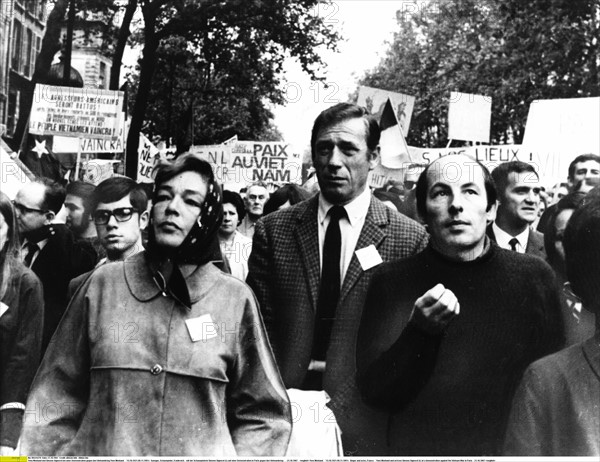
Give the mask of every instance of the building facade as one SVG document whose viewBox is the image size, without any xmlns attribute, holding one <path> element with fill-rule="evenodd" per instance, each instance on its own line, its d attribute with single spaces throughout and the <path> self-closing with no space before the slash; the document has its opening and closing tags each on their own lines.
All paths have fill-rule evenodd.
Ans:
<svg viewBox="0 0 600 462">
<path fill-rule="evenodd" d="M 11 136 L 15 128 L 20 109 L 19 104 L 20 94 L 29 84 L 34 72 L 36 58 L 40 50 L 47 17 L 47 0 L 2 0 L 0 12 L 0 128 L 6 135 Z"/>
</svg>

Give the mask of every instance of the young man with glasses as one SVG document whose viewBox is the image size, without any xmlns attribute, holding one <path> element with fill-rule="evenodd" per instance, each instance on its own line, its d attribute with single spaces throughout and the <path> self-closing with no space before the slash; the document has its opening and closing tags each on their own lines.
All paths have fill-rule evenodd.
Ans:
<svg viewBox="0 0 600 462">
<path fill-rule="evenodd" d="M 65 190 L 61 185 L 46 179 L 40 179 L 23 186 L 13 201 L 22 242 L 22 255 L 25 266 L 31 268 L 43 284 L 45 305 L 42 347 L 45 350 L 60 320 L 68 302 L 67 295 L 68 284 L 71 279 L 91 269 L 96 263 L 97 257 L 93 248 L 88 242 L 76 242 L 72 233 L 64 224 L 52 223 L 65 198 Z"/>
<path fill-rule="evenodd" d="M 143 250 L 142 239 L 142 232 L 148 224 L 149 218 L 147 209 L 148 201 L 144 188 L 130 178 L 124 177 L 112 177 L 100 183 L 92 194 L 90 204 L 90 211 L 92 219 L 95 225 L 98 238 L 107 256 L 99 262 L 97 266 L 110 262 L 123 260 Z M 69 286 L 69 297 L 73 295 L 76 289 L 86 280 L 90 273 L 86 273 L 72 280 Z"/>
<path fill-rule="evenodd" d="M 96 227 L 96 231 L 102 245 L 106 251 L 108 261 L 119 261 L 143 250 L 142 241 L 142 232 L 147 226 L 149 219 L 147 208 L 148 200 L 143 188 L 130 178 L 122 177 L 114 177 L 106 180 L 98 185 L 92 197 L 91 206 L 91 215 Z"/>
</svg>

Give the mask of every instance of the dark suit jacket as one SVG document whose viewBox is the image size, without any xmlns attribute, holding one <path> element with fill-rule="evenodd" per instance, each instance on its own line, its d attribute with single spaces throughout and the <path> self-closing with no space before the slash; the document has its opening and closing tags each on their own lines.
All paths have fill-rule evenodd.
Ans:
<svg viewBox="0 0 600 462">
<path fill-rule="evenodd" d="M 320 280 L 318 225 L 317 221 L 318 199 L 318 194 L 311 199 L 263 217 L 256 225 L 247 281 L 256 294 L 281 374 L 287 388 L 301 388 L 311 359 L 315 316 Z M 349 452 L 365 454 L 365 450 L 352 448 L 359 436 L 367 446 L 372 446 L 371 437 L 364 433 L 370 426 L 369 410 L 364 408 L 356 386 L 355 348 L 358 329 L 370 279 L 377 267 L 363 271 L 357 257 L 353 255 L 342 286 L 330 343 L 326 358 L 326 370 L 324 376 L 324 388 L 332 399 L 331 405 L 344 435 L 344 443 Z M 428 243 L 428 235 L 422 226 L 385 206 L 378 199 L 372 198 L 362 231 L 357 242 L 356 249 L 374 245 L 384 262 L 406 257 L 421 251 Z M 381 438 L 385 436 L 385 420 L 383 420 Z"/>
<path fill-rule="evenodd" d="M 65 310 L 68 303 L 67 293 L 69 281 L 75 277 L 94 268 L 96 261 L 96 254 L 92 246 L 86 242 L 76 242 L 70 230 L 64 224 L 53 224 L 55 234 L 50 236 L 47 243 L 39 253 L 31 268 L 43 284 L 45 305 L 42 350 L 45 350 Z"/>
<path fill-rule="evenodd" d="M 546 260 L 547 258 L 544 246 L 544 238 L 543 234 L 531 228 L 530 228 L 528 241 L 526 248 L 525 253 L 539 257 Z M 497 243 L 495 235 L 493 231 L 493 227 L 490 225 L 487 229 L 487 235 L 493 242 Z"/>
</svg>

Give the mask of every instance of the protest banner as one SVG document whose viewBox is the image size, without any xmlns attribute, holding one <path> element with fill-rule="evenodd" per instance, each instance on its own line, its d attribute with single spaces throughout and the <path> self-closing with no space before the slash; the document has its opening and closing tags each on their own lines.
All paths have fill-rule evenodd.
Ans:
<svg viewBox="0 0 600 462">
<path fill-rule="evenodd" d="M 29 123 L 29 133 L 40 135 L 59 135 L 69 137 L 77 137 L 111 139 L 116 139 L 123 122 L 121 115 L 123 104 L 123 92 L 88 88 L 61 87 L 36 84 Z"/>
<path fill-rule="evenodd" d="M 400 126 L 397 119 L 390 99 L 388 99 L 381 116 L 380 129 L 381 127 L 380 146 L 380 162 L 378 166 L 369 173 L 368 183 L 370 187 L 377 188 L 383 187 L 392 180 L 403 182 L 405 171 L 407 165 L 412 164 L 411 156 Z"/>
<path fill-rule="evenodd" d="M 591 97 L 587 98 L 579 98 L 544 100 L 534 100 L 530 106 L 522 144 L 523 149 L 533 152 L 535 161 L 543 165 L 547 175 L 562 180 L 566 179 L 569 165 L 578 155 L 588 153 L 600 155 L 600 97 Z"/>
<path fill-rule="evenodd" d="M 409 95 L 365 86 L 360 86 L 357 102 L 358 105 L 366 107 L 369 112 L 377 117 L 378 121 L 382 115 L 385 106 L 388 100 L 391 100 L 398 122 L 402 128 L 403 134 L 406 137 L 408 133 L 414 106 L 415 98 Z"/>
<path fill-rule="evenodd" d="M 141 183 L 153 183 L 154 181 L 152 175 L 153 169 L 156 163 L 161 156 L 158 149 L 144 134 L 140 133 L 140 136 L 138 150 L 138 170 L 137 181 Z"/>
<path fill-rule="evenodd" d="M 491 98 L 483 95 L 470 94 L 457 92 L 451 92 L 448 114 L 448 122 L 449 126 L 448 135 L 448 140 L 458 140 L 489 143 L 490 139 L 491 107 L 492 103 Z"/>
<path fill-rule="evenodd" d="M 57 154 L 68 153 L 77 153 L 79 148 L 82 154 L 115 153 L 123 153 L 125 148 L 129 123 L 121 122 L 119 131 L 116 138 L 112 139 L 87 137 L 83 138 L 76 138 L 60 136 L 54 136 L 53 141 L 53 152 Z M 126 114 L 122 111 L 119 116 L 124 120 Z"/>
<path fill-rule="evenodd" d="M 251 183 L 258 181 L 263 181 L 267 183 L 281 185 L 287 183 L 301 184 L 302 174 L 301 156 L 289 144 L 281 142 L 239 141 L 228 145 L 214 145 L 192 146 L 189 151 L 212 164 L 217 181 L 227 189 L 237 191 Z"/>
</svg>

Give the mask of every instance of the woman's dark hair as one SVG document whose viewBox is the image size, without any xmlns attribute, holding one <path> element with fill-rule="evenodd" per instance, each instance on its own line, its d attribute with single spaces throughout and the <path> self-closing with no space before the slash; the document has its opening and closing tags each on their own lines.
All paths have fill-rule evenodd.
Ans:
<svg viewBox="0 0 600 462">
<path fill-rule="evenodd" d="M 186 171 L 196 172 L 209 183 L 214 182 L 214 174 L 211 166 L 208 162 L 189 153 L 180 154 L 174 161 L 160 162 L 154 169 L 154 179 L 155 185 L 154 190 L 154 194 L 163 183 Z"/>
<path fill-rule="evenodd" d="M 303 201 L 311 197 L 310 193 L 303 188 L 295 184 L 289 183 L 284 185 L 271 194 L 268 200 L 265 204 L 263 212 L 263 216 L 278 210 L 284 204 L 289 201 L 290 205 L 293 205 Z"/>
<path fill-rule="evenodd" d="M 223 197 L 222 201 L 223 205 L 228 203 L 233 205 L 236 209 L 238 216 L 238 225 L 242 221 L 246 213 L 245 209 L 244 202 L 240 195 L 234 191 L 224 190 L 223 193 Z"/>
<path fill-rule="evenodd" d="M 0 211 L 8 227 L 5 245 L 0 250 L 0 300 L 3 297 L 7 289 L 11 274 L 15 274 L 14 269 L 20 262 L 20 244 L 16 219 L 16 215 L 11 201 L 6 194 L 0 192 Z"/>
<path fill-rule="evenodd" d="M 558 275 L 562 277 L 566 277 L 564 263 L 561 259 L 555 247 L 557 240 L 556 221 L 559 214 L 565 210 L 575 210 L 580 207 L 585 197 L 584 193 L 577 192 L 573 193 L 570 193 L 563 197 L 556 205 L 547 223 L 544 234 L 544 245 L 547 256 L 547 261 L 553 268 Z"/>
<path fill-rule="evenodd" d="M 419 176 L 415 190 L 417 212 L 424 221 L 426 218 L 426 204 L 428 185 L 428 172 L 432 166 L 436 164 L 435 160 L 427 166 Z M 484 179 L 484 186 L 486 191 L 487 201 L 487 206 L 486 210 L 489 211 L 493 205 L 495 205 L 497 198 L 497 193 L 495 184 L 489 171 L 481 162 L 469 156 L 464 156 L 470 159 L 481 168 Z"/>
</svg>

